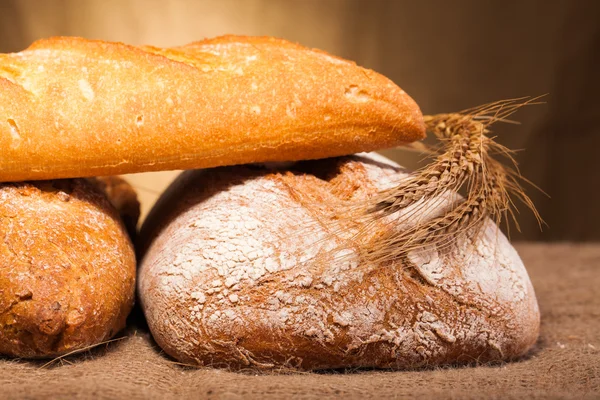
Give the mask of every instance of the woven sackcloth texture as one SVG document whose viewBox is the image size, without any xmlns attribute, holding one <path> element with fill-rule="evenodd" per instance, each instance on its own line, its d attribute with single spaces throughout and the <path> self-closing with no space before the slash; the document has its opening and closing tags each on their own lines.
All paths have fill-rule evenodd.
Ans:
<svg viewBox="0 0 600 400">
<path fill-rule="evenodd" d="M 263 399 L 297 398 L 304 399 L 345 398 L 432 398 L 467 399 L 494 398 L 500 399 L 543 398 L 600 398 L 600 244 L 518 244 L 517 248 L 528 270 L 537 294 L 542 314 L 541 337 L 536 347 L 529 356 L 519 361 L 500 365 L 471 366 L 413 371 L 364 371 L 282 374 L 235 373 L 221 370 L 184 368 L 162 354 L 153 342 L 143 324 L 132 322 L 123 339 L 103 346 L 85 354 L 66 358 L 52 363 L 0 359 L 0 399 L 42 398 L 161 399 L 189 398 L 232 399 L 258 398 Z"/>
</svg>

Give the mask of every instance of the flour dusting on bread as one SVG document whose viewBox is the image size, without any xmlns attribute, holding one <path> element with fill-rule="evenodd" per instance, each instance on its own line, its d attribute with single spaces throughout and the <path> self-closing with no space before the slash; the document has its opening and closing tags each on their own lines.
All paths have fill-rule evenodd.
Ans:
<svg viewBox="0 0 600 400">
<path fill-rule="evenodd" d="M 173 193 L 175 212 L 166 219 L 171 221 L 158 231 L 142 263 L 140 274 L 140 292 L 145 312 L 154 337 L 167 352 L 182 361 L 197 364 L 270 367 L 283 364 L 307 369 L 349 366 L 406 367 L 454 362 L 460 354 L 478 354 L 484 359 L 504 359 L 522 354 L 537 337 L 538 312 L 534 294 L 522 263 L 506 239 L 491 221 L 479 240 L 460 239 L 452 251 L 439 252 L 434 248 L 410 252 L 405 260 L 397 260 L 385 265 L 361 265 L 359 255 L 339 246 L 344 238 L 332 235 L 317 208 L 306 207 L 301 196 L 314 189 L 327 202 L 332 190 L 346 193 L 344 185 L 361 179 L 355 190 L 362 195 L 392 186 L 407 175 L 401 169 L 385 160 L 359 156 L 341 160 L 322 161 L 340 172 L 334 178 L 288 173 L 284 170 L 254 170 L 243 167 L 187 174 L 196 189 Z M 224 188 L 212 190 L 207 185 L 223 182 Z"/>
</svg>

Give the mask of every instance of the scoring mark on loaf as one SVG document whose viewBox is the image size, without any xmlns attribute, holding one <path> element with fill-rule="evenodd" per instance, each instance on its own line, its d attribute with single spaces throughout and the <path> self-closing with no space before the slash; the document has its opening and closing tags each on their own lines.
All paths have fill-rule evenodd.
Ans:
<svg viewBox="0 0 600 400">
<path fill-rule="evenodd" d="M 22 138 L 21 135 L 19 128 L 15 120 L 10 118 L 7 121 L 7 122 L 9 126 L 9 131 L 12 139 L 11 148 L 16 148 L 20 146 Z"/>
<path fill-rule="evenodd" d="M 20 76 L 21 75 L 21 71 L 16 67 L 14 67 L 10 65 L 1 65 L 0 68 L 0 78 L 4 78 L 5 79 L 11 83 L 17 85 L 17 80 Z"/>
<path fill-rule="evenodd" d="M 84 79 L 79 79 L 78 84 L 79 88 L 83 96 L 86 100 L 91 101 L 95 98 L 95 93 L 93 89 L 88 81 Z"/>
<path fill-rule="evenodd" d="M 286 106 L 286 113 L 288 117 L 292 118 L 296 118 L 297 114 L 297 109 L 303 105 L 303 104 L 298 95 L 294 93 L 294 98 L 293 102 L 287 105 Z"/>
<path fill-rule="evenodd" d="M 367 102 L 372 99 L 365 90 L 359 89 L 357 85 L 351 85 L 345 89 L 345 94 L 346 98 L 352 102 L 359 103 L 363 103 Z"/>
</svg>

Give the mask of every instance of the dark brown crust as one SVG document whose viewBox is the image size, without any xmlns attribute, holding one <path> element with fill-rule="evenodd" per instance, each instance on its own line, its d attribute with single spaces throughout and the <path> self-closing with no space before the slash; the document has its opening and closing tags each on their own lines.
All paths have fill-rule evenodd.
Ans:
<svg viewBox="0 0 600 400">
<path fill-rule="evenodd" d="M 7 184 L 0 185 L 0 301 L 0 354 L 26 358 L 52 357 L 99 343 L 110 338 L 123 328 L 134 301 L 135 271 L 136 264 L 134 250 L 116 210 L 112 207 L 103 193 L 84 179 Z"/>
<path fill-rule="evenodd" d="M 347 61 L 279 39 L 255 37 L 226 36 L 175 48 L 136 47 L 123 44 L 64 37 L 40 40 L 21 53 L 0 55 L 0 181 L 14 181 L 112 175 L 146 171 L 201 168 L 257 162 L 316 159 L 397 146 L 424 138 L 425 128 L 420 108 L 403 90 L 381 75 Z"/>
</svg>

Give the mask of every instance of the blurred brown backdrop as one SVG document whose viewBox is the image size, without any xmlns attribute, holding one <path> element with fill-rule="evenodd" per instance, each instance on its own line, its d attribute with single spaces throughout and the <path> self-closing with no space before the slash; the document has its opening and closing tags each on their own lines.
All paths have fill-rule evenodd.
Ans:
<svg viewBox="0 0 600 400">
<path fill-rule="evenodd" d="M 564 1 L 523 0 L 486 1 L 470 0 L 449 1 L 287 0 L 0 0 L 0 52 L 19 51 L 38 38 L 56 35 L 73 35 L 138 44 L 169 46 L 227 33 L 278 36 L 352 59 L 393 79 L 419 103 L 424 113 L 456 111 L 495 100 L 548 93 L 545 105 L 527 108 L 515 116 L 522 124 L 495 127 L 500 142 L 520 151 L 518 157 L 523 174 L 547 192 L 550 200 L 533 189 L 529 191 L 549 226 L 541 233 L 531 214 L 524 212 L 520 217 L 522 233 L 512 233 L 513 239 L 544 240 L 600 240 L 600 125 L 596 119 L 600 117 L 600 2 L 592 0 Z M 131 178 L 140 191 L 146 212 L 157 195 L 172 178 L 173 172 L 151 174 L 139 174 Z M 415 167 L 415 155 L 401 150 L 383 152 L 405 166 Z"/>
</svg>

